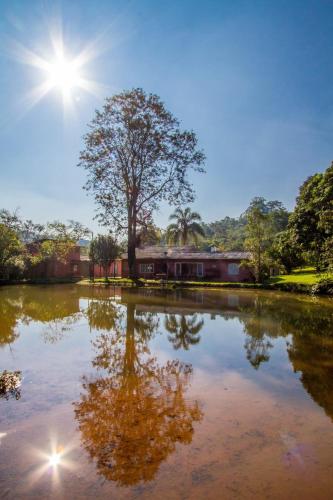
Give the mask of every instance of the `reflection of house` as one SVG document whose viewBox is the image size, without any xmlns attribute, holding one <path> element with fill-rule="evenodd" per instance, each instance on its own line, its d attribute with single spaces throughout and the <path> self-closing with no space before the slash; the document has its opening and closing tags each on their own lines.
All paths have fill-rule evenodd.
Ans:
<svg viewBox="0 0 333 500">
<path fill-rule="evenodd" d="M 252 278 L 250 271 L 240 264 L 244 261 L 248 260 L 251 255 L 247 252 L 201 252 L 192 247 L 171 247 L 154 246 L 136 249 L 137 265 L 137 273 L 139 277 L 149 278 L 162 277 L 176 279 L 199 279 L 225 281 L 231 282 L 246 281 L 250 281 Z M 122 254 L 122 276 L 128 276 L 128 265 L 127 254 Z"/>
</svg>

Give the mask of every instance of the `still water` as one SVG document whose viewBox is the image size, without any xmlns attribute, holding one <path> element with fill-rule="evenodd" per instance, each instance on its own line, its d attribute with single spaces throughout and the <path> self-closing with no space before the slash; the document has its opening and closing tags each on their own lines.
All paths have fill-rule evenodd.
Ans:
<svg viewBox="0 0 333 500">
<path fill-rule="evenodd" d="M 333 497 L 333 304 L 329 299 L 317 299 L 280 293 L 230 290 L 222 291 L 192 290 L 178 291 L 55 286 L 6 287 L 0 288 L 0 369 L 19 372 L 21 386 L 0 394 L 0 499 L 45 498 L 226 499 L 240 498 L 297 499 L 328 499 Z"/>
</svg>

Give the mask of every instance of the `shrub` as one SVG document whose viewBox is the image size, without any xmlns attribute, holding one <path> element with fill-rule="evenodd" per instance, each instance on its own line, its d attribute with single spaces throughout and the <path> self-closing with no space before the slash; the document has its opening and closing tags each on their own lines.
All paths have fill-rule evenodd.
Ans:
<svg viewBox="0 0 333 500">
<path fill-rule="evenodd" d="M 322 278 L 317 284 L 313 285 L 311 290 L 312 294 L 316 295 L 323 294 L 332 295 L 333 297 L 333 277 L 328 277 L 326 278 Z"/>
</svg>

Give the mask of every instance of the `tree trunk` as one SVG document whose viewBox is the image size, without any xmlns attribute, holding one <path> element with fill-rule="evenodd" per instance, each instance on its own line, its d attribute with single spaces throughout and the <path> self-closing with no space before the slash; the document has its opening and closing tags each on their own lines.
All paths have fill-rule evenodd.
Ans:
<svg viewBox="0 0 333 500">
<path fill-rule="evenodd" d="M 136 246 L 135 241 L 131 236 L 131 240 L 129 237 L 128 244 L 128 258 L 129 276 L 132 280 L 137 278 L 136 271 L 136 263 L 135 248 Z"/>
<path fill-rule="evenodd" d="M 129 276 L 132 280 L 137 278 L 136 267 L 136 257 L 135 253 L 136 245 L 136 224 L 135 217 L 133 217 L 129 209 L 128 222 L 128 258 Z"/>
</svg>

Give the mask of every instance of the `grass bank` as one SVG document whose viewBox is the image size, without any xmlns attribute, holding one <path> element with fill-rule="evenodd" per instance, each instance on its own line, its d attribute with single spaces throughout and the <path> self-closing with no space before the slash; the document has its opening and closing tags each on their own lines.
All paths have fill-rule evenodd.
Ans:
<svg viewBox="0 0 333 500">
<path fill-rule="evenodd" d="M 326 278 L 328 276 L 323 273 L 319 273 L 315 272 L 315 269 L 311 267 L 295 269 L 292 273 L 288 274 L 275 276 L 269 279 L 269 283 L 274 284 L 292 284 L 297 283 L 295 284 L 313 285 L 317 284 L 322 279 Z"/>
<path fill-rule="evenodd" d="M 230 282 L 194 281 L 183 281 L 171 280 L 165 281 L 149 279 L 142 279 L 134 280 L 127 278 L 110 278 L 106 281 L 102 278 L 97 279 L 93 282 L 88 279 L 81 280 L 78 284 L 82 285 L 97 286 L 118 286 L 141 287 L 153 287 L 174 289 L 177 288 L 213 288 L 221 289 L 230 288 L 253 289 L 278 290 L 299 293 L 308 293 L 329 294 L 333 293 L 330 287 L 327 292 L 325 287 L 320 287 L 319 283 L 328 276 L 317 272 L 312 268 L 295 269 L 291 274 L 275 276 L 264 283 Z"/>
</svg>

